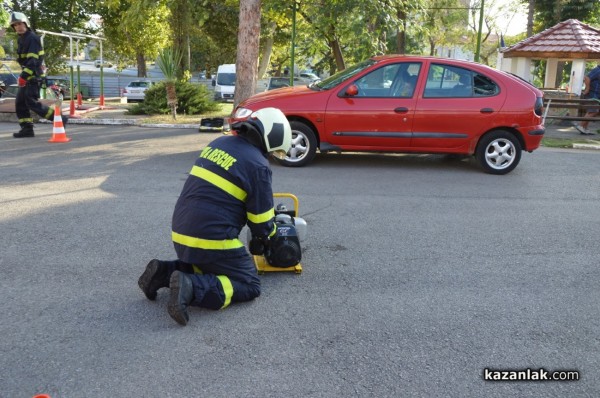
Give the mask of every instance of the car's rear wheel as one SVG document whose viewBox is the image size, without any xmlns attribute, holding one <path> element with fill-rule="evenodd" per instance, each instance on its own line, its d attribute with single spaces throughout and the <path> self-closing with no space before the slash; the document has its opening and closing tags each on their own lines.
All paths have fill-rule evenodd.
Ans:
<svg viewBox="0 0 600 398">
<path fill-rule="evenodd" d="M 290 167 L 302 167 L 312 161 L 316 153 L 317 145 L 316 136 L 312 128 L 304 123 L 297 121 L 292 121 L 290 124 L 292 132 L 292 144 L 290 149 L 284 159 L 276 159 L 279 164 Z"/>
<path fill-rule="evenodd" d="M 494 130 L 482 137 L 477 147 L 476 154 L 476 159 L 486 173 L 501 175 L 506 174 L 513 170 L 519 164 L 522 152 L 521 144 L 515 135 L 506 131 L 500 130 Z"/>
</svg>

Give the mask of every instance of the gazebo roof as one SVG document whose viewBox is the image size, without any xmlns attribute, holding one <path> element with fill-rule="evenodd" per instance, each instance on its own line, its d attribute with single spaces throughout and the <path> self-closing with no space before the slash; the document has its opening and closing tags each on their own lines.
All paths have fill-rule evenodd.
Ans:
<svg viewBox="0 0 600 398">
<path fill-rule="evenodd" d="M 600 30 L 583 23 L 574 18 L 558 23 L 558 24 L 505 49 L 501 50 L 505 57 L 521 57 L 541 59 L 555 58 L 562 59 L 600 59 Z"/>
</svg>

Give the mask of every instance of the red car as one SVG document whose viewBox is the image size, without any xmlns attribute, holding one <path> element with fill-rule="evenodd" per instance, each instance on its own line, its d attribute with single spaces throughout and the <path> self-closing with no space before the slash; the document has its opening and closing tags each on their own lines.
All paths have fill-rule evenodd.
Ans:
<svg viewBox="0 0 600 398">
<path fill-rule="evenodd" d="M 542 123 L 543 93 L 519 77 L 473 62 L 422 56 L 389 55 L 373 57 L 319 82 L 269 91 L 255 95 L 239 104 L 233 111 L 232 121 L 244 120 L 255 110 L 267 107 L 275 107 L 282 110 L 290 122 L 293 134 L 292 146 L 285 159 L 279 160 L 282 165 L 299 167 L 310 163 L 317 152 L 367 151 L 380 152 L 431 153 L 474 155 L 485 171 L 494 174 L 505 174 L 513 170 L 519 162 L 523 150 L 530 152 L 538 148 L 545 131 Z"/>
</svg>

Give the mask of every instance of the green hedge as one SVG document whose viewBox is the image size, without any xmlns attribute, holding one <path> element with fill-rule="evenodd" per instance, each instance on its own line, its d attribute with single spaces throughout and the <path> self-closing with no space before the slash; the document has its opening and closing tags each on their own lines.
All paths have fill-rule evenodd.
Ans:
<svg viewBox="0 0 600 398">
<path fill-rule="evenodd" d="M 177 110 L 177 114 L 199 115 L 220 109 L 219 104 L 212 100 L 212 93 L 208 90 L 206 86 L 177 81 L 176 84 L 176 92 L 178 101 Z M 136 104 L 129 109 L 130 114 L 138 115 L 145 114 L 149 115 L 166 114 L 170 114 L 170 108 L 167 104 L 165 82 L 159 82 L 150 87 L 145 93 L 145 98 L 143 102 Z"/>
</svg>

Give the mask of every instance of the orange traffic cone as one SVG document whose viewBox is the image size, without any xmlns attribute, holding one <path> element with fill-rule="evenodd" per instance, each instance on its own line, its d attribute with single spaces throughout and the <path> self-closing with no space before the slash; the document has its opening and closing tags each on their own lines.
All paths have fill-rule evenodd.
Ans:
<svg viewBox="0 0 600 398">
<path fill-rule="evenodd" d="M 72 139 L 66 137 L 66 133 L 63 122 L 62 115 L 62 110 L 59 101 L 55 105 L 54 114 L 53 129 L 53 133 L 52 138 L 47 142 L 58 143 L 63 143 L 68 142 Z"/>
<path fill-rule="evenodd" d="M 51 398 L 50 395 L 44 394 L 40 394 L 33 396 L 33 398 Z"/>
</svg>

